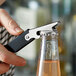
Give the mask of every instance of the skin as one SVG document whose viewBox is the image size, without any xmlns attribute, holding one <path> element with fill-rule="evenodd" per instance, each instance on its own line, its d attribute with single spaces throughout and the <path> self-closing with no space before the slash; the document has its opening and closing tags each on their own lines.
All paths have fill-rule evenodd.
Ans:
<svg viewBox="0 0 76 76">
<path fill-rule="evenodd" d="M 0 63 L 0 74 L 2 74 L 8 71 L 10 67 L 9 65 L 11 64 L 17 66 L 24 66 L 26 63 L 26 61 L 22 58 L 7 50 L 4 46 L 0 44 L 0 61 L 3 61 L 1 62 Z M 0 9 L 0 25 L 4 26 L 10 34 L 15 35 L 20 35 L 23 31 L 17 24 L 9 15 L 4 9 Z"/>
</svg>

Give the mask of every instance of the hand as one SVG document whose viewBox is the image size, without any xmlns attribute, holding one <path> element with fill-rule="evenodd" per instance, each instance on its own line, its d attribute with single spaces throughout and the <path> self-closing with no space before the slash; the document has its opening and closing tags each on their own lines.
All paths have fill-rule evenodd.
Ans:
<svg viewBox="0 0 76 76">
<path fill-rule="evenodd" d="M 18 56 L 17 56 L 13 53 L 7 50 L 4 46 L 0 44 L 0 61 L 2 61 L 0 64 L 0 74 L 2 74 L 8 71 L 10 66 L 9 65 L 11 64 L 17 66 L 24 66 L 26 62 L 25 61 L 24 59 Z M 5 27 L 10 34 L 14 35 L 18 35 L 22 33 L 23 31 L 17 24 L 9 15 L 4 9 L 0 9 L 0 24 Z"/>
</svg>

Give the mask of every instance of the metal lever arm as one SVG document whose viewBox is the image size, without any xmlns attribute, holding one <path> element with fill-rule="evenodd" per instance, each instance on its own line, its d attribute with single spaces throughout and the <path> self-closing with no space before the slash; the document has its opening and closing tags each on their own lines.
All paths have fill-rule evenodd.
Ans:
<svg viewBox="0 0 76 76">
<path fill-rule="evenodd" d="M 23 33 L 14 40 L 6 45 L 5 46 L 9 51 L 13 52 L 17 52 L 18 51 L 31 42 L 36 39 L 39 39 L 40 37 L 40 32 L 42 31 L 53 32 L 56 27 L 57 26 L 59 22 L 55 22 L 51 24 L 50 24 L 40 27 L 33 29 L 24 31 Z"/>
<path fill-rule="evenodd" d="M 24 31 L 20 36 L 19 36 L 11 42 L 4 46 L 8 49 L 8 50 L 15 53 L 16 52 L 17 52 L 25 46 L 34 40 L 34 38 L 31 39 L 27 41 L 26 39 L 25 41 L 25 35 L 29 33 L 29 30 Z"/>
</svg>

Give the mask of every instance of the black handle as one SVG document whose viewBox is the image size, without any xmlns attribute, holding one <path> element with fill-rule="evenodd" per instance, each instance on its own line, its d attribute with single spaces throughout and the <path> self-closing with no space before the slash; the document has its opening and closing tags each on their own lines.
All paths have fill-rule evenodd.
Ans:
<svg viewBox="0 0 76 76">
<path fill-rule="evenodd" d="M 24 31 L 20 36 L 19 36 L 11 42 L 4 46 L 8 49 L 8 50 L 15 53 L 16 52 L 17 52 L 25 46 L 27 45 L 35 39 L 33 38 L 27 41 L 26 39 L 25 41 L 25 35 L 29 33 L 29 30 Z"/>
</svg>

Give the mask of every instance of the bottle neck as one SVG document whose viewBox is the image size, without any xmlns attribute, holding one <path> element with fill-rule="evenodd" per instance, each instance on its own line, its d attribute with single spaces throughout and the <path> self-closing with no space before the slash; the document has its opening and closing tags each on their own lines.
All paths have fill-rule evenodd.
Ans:
<svg viewBox="0 0 76 76">
<path fill-rule="evenodd" d="M 58 45 L 57 33 L 52 33 L 54 34 L 50 33 L 52 34 L 48 36 L 46 42 L 46 55 L 45 59 L 58 60 L 59 60 L 59 56 Z"/>
</svg>

